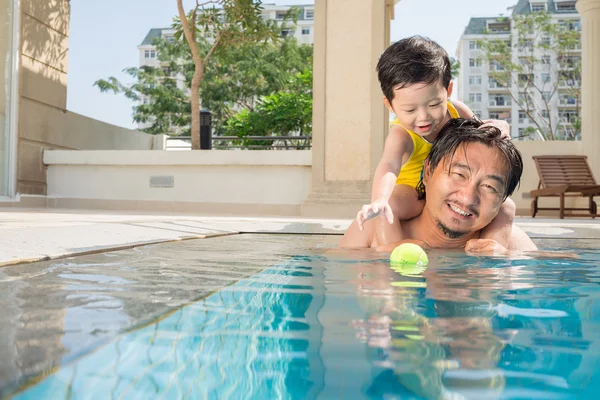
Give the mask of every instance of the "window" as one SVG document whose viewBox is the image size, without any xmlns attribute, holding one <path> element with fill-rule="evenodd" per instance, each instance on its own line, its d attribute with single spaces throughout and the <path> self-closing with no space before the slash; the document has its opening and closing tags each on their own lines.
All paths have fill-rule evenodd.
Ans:
<svg viewBox="0 0 600 400">
<path fill-rule="evenodd" d="M 469 102 L 474 103 L 480 103 L 482 100 L 482 94 L 480 93 L 469 93 Z"/>
<path fill-rule="evenodd" d="M 538 12 L 545 11 L 546 9 L 546 4 L 544 3 L 531 3 L 531 11 L 534 12 Z"/>
<path fill-rule="evenodd" d="M 490 97 L 489 104 L 491 106 L 509 106 L 512 104 L 511 100 L 508 96 L 500 95 L 495 95 Z"/>
<path fill-rule="evenodd" d="M 567 94 L 561 94 L 559 98 L 559 101 L 560 105 L 576 105 L 577 103 L 576 99 L 574 97 L 570 96 Z"/>
<path fill-rule="evenodd" d="M 541 57 L 542 64 L 548 65 L 550 64 L 550 60 L 551 60 L 550 56 L 546 55 L 545 55 Z"/>
<path fill-rule="evenodd" d="M 504 71 L 505 69 L 504 65 L 499 62 L 495 60 L 492 60 L 490 63 L 490 70 L 493 71 Z"/>
<path fill-rule="evenodd" d="M 474 75 L 469 77 L 469 84 L 472 85 L 481 85 L 482 83 L 482 77 L 478 75 Z"/>
<path fill-rule="evenodd" d="M 473 113 L 476 117 L 481 119 L 482 117 L 482 112 L 479 110 L 472 110 Z"/>
<path fill-rule="evenodd" d="M 542 72 L 541 77 L 543 83 L 547 83 L 550 82 L 550 74 L 546 73 L 543 73 Z"/>
<path fill-rule="evenodd" d="M 314 19 L 314 9 L 305 9 L 305 19 L 310 20 Z"/>
<path fill-rule="evenodd" d="M 543 36 L 540 42 L 542 46 L 550 46 L 551 44 L 551 38 L 548 36 Z"/>
<path fill-rule="evenodd" d="M 289 29 L 282 29 L 280 32 L 280 36 L 285 38 L 293 35 L 293 30 Z"/>
<path fill-rule="evenodd" d="M 156 51 L 154 50 L 150 50 L 150 58 L 156 58 Z"/>
<path fill-rule="evenodd" d="M 144 58 L 150 58 L 150 50 L 145 50 L 144 54 Z"/>
<path fill-rule="evenodd" d="M 489 78 L 489 87 L 492 88 L 504 88 L 508 86 L 506 85 L 504 85 L 500 82 L 494 78 Z"/>
<path fill-rule="evenodd" d="M 578 113 L 575 111 L 560 111 L 560 109 L 558 114 L 559 116 L 560 122 L 568 123 L 572 123 L 574 119 L 578 117 Z"/>
<path fill-rule="evenodd" d="M 542 110 L 541 114 L 543 118 L 548 118 L 549 116 L 548 110 Z"/>
<path fill-rule="evenodd" d="M 558 23 L 560 27 L 564 30 L 570 30 L 581 31 L 581 20 L 571 19 L 569 20 L 559 20 Z"/>
<path fill-rule="evenodd" d="M 557 12 L 561 13 L 562 12 L 576 12 L 575 1 L 568 3 L 556 3 L 556 8 Z"/>
<path fill-rule="evenodd" d="M 276 12 L 276 19 L 279 20 L 283 20 L 285 17 L 286 13 L 284 12 Z"/>
<path fill-rule="evenodd" d="M 472 67 L 481 67 L 481 60 L 477 58 L 469 58 L 469 66 Z"/>
<path fill-rule="evenodd" d="M 302 28 L 302 35 L 310 35 L 310 28 Z"/>
<path fill-rule="evenodd" d="M 496 120 L 500 119 L 500 113 L 498 112 L 489 112 L 489 119 L 493 119 Z"/>
<path fill-rule="evenodd" d="M 476 41 L 469 41 L 469 49 L 473 50 L 476 49 L 481 49 L 481 43 L 480 43 Z"/>
<path fill-rule="evenodd" d="M 481 65 L 481 60 L 479 59 L 474 58 L 470 58 L 469 61 L 469 66 L 472 67 L 480 67 Z"/>
<path fill-rule="evenodd" d="M 543 92 L 542 93 L 542 98 L 546 101 L 550 101 L 551 97 L 552 97 L 552 93 L 550 92 L 545 91 Z"/>
</svg>

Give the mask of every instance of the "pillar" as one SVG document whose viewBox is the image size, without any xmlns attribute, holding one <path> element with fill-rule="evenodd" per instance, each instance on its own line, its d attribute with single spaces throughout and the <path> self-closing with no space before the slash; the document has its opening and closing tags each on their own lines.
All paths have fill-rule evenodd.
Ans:
<svg viewBox="0 0 600 400">
<path fill-rule="evenodd" d="M 369 201 L 373 174 L 382 153 L 388 126 L 388 113 L 383 104 L 383 97 L 376 74 L 376 64 L 381 54 L 389 44 L 389 27 L 394 5 L 400 0 L 315 0 L 315 32 L 314 55 L 312 168 L 312 190 L 302 207 L 302 214 L 309 216 L 353 217 L 362 204 Z"/>
<path fill-rule="evenodd" d="M 582 122 L 582 144 L 595 177 L 600 181 L 600 73 L 600 0 L 577 0 L 576 7 L 581 16 L 582 28 L 582 77 L 581 94 L 582 108 L 581 112 Z"/>
</svg>

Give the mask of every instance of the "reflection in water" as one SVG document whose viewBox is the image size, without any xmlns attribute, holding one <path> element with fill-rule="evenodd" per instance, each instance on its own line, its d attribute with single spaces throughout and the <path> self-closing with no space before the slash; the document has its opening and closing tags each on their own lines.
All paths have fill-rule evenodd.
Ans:
<svg viewBox="0 0 600 400">
<path fill-rule="evenodd" d="M 225 288 L 142 327 L 120 335 L 109 344 L 88 355 L 67 364 L 55 374 L 16 396 L 20 399 L 60 398 L 187 398 L 352 398 L 395 399 L 596 398 L 600 385 L 600 285 L 599 254 L 586 254 L 578 261 L 512 260 L 467 257 L 457 253 L 430 252 L 428 269 L 424 271 L 393 269 L 375 253 L 341 253 L 337 250 L 296 257 Z M 192 285 L 188 278 L 180 284 Z"/>
<path fill-rule="evenodd" d="M 323 299 L 310 293 L 315 279 L 309 268 L 303 267 L 297 260 L 262 272 L 251 279 L 241 281 L 206 298 L 183 308 L 155 323 L 121 336 L 115 341 L 69 366 L 17 397 L 32 399 L 67 397 L 80 398 L 92 393 L 94 398 L 102 399 L 119 398 L 208 398 L 285 398 L 291 394 L 300 398 L 313 398 L 322 388 L 323 368 L 318 353 L 321 330 L 316 318 Z"/>
<path fill-rule="evenodd" d="M 581 350 L 591 350 L 592 340 L 584 340 L 582 316 L 578 312 L 577 302 L 582 299 L 579 286 L 572 282 L 557 281 L 556 275 L 549 271 L 561 264 L 549 262 L 539 271 L 540 263 L 496 261 L 476 262 L 459 267 L 439 263 L 431 265 L 421 277 L 393 272 L 384 264 L 365 265 L 359 273 L 358 294 L 362 299 L 361 304 L 368 315 L 367 321 L 359 321 L 356 325 L 360 338 L 378 351 L 372 362 L 384 369 L 368 389 L 368 395 L 375 397 L 400 395 L 408 391 L 421 397 L 435 399 L 535 397 L 544 398 L 563 398 L 589 392 L 589 386 L 598 386 L 594 369 L 579 372 L 588 379 L 585 385 L 581 376 L 575 377 L 583 356 L 589 358 L 591 364 L 599 366 L 598 333 L 591 332 L 595 349 L 581 354 Z M 571 265 L 563 265 L 571 268 L 567 273 L 578 281 L 591 282 L 591 276 L 584 277 L 586 271 Z"/>
</svg>

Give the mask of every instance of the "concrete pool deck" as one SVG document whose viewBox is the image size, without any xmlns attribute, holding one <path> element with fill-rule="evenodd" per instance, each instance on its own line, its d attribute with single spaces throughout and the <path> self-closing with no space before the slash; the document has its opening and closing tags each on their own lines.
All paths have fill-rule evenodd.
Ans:
<svg viewBox="0 0 600 400">
<path fill-rule="evenodd" d="M 205 238 L 244 233 L 279 234 L 318 234 L 341 235 L 352 220 L 344 219 L 311 219 L 274 217 L 202 216 L 179 214 L 142 214 L 107 212 L 92 210 L 58 210 L 14 208 L 0 211 L 0 229 L 3 239 L 0 248 L 0 266 L 129 248 L 147 244 Z M 575 218 L 561 219 L 517 217 L 516 224 L 526 231 L 540 246 L 551 247 L 554 240 L 560 240 L 561 245 L 568 243 L 596 247 L 595 240 L 600 241 L 600 220 Z"/>
</svg>

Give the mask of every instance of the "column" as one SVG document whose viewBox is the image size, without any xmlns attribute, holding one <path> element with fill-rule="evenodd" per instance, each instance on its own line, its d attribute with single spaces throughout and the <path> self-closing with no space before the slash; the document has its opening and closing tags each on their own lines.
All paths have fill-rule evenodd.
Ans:
<svg viewBox="0 0 600 400">
<path fill-rule="evenodd" d="M 314 84 L 313 109 L 312 190 L 302 207 L 302 216 L 353 217 L 362 204 L 369 201 L 373 174 L 382 153 L 388 126 L 388 113 L 383 104 L 383 95 L 380 89 L 375 69 L 380 55 L 389 44 L 389 26 L 393 13 L 393 6 L 400 0 L 315 0 Z"/>
<path fill-rule="evenodd" d="M 577 0 L 576 7 L 581 16 L 582 26 L 582 83 L 581 94 L 582 108 L 581 112 L 582 120 L 582 145 L 596 179 L 600 181 L 600 64 L 600 0 Z"/>
</svg>

